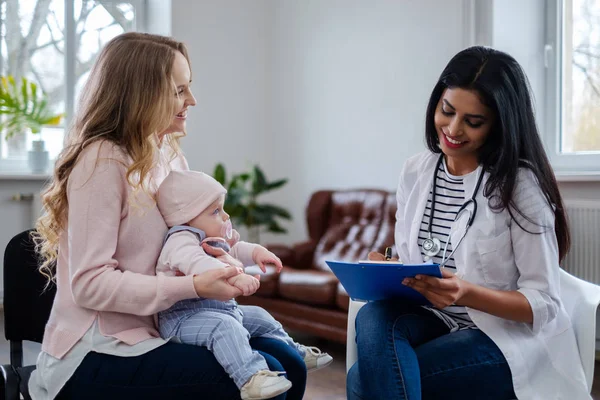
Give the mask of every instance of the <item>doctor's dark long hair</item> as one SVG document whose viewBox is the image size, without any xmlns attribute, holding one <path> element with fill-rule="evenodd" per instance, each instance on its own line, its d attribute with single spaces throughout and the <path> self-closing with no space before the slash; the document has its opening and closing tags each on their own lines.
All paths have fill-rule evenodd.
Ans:
<svg viewBox="0 0 600 400">
<path fill-rule="evenodd" d="M 480 149 L 478 157 L 479 162 L 490 175 L 483 192 L 488 199 L 494 198 L 489 207 L 496 211 L 507 209 L 514 221 L 527 232 L 534 233 L 524 228 L 515 217 L 515 212 L 531 222 L 534 222 L 518 208 L 513 200 L 519 167 L 528 167 L 535 175 L 547 202 L 554 207 L 555 221 L 555 229 L 561 262 L 570 247 L 570 237 L 566 214 L 555 177 L 545 152 L 537 129 L 529 83 L 523 70 L 514 58 L 507 54 L 490 48 L 476 46 L 463 50 L 453 57 L 444 70 L 433 90 L 426 113 L 426 140 L 429 150 L 440 154 L 439 141 L 434 122 L 435 111 L 445 88 L 458 88 L 476 91 L 482 102 L 495 113 L 496 119 L 487 139 Z"/>
</svg>

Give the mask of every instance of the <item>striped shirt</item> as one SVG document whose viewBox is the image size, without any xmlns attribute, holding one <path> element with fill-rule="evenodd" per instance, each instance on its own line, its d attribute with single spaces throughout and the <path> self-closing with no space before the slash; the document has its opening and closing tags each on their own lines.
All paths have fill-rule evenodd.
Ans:
<svg viewBox="0 0 600 400">
<path fill-rule="evenodd" d="M 446 257 L 452 253 L 453 247 L 449 237 L 451 226 L 457 215 L 459 209 L 465 201 L 465 197 L 463 182 L 463 176 L 453 176 L 448 171 L 444 160 L 437 171 L 436 188 L 436 194 L 431 232 L 432 237 L 438 239 L 441 244 L 441 251 L 430 259 L 435 263 L 442 263 L 443 259 L 444 249 L 447 243 Z M 464 329 L 473 329 L 477 328 L 470 318 L 464 306 L 449 306 L 441 310 L 427 306 L 426 308 L 437 316 L 453 331 Z M 429 233 L 428 229 L 432 208 L 432 192 L 431 189 L 419 231 L 418 243 L 423 257 L 427 259 L 421 246 Z M 453 255 L 444 266 L 452 271 L 456 273 L 455 261 Z"/>
</svg>

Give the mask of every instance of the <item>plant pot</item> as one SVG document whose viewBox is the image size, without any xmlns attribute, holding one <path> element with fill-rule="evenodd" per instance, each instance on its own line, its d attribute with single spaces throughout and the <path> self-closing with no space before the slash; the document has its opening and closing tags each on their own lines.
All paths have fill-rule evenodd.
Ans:
<svg viewBox="0 0 600 400">
<path fill-rule="evenodd" d="M 28 165 L 32 173 L 38 174 L 42 174 L 47 172 L 49 165 L 49 155 L 47 150 L 45 150 L 45 142 L 42 140 L 36 140 L 32 142 L 32 149 L 28 153 Z"/>
</svg>

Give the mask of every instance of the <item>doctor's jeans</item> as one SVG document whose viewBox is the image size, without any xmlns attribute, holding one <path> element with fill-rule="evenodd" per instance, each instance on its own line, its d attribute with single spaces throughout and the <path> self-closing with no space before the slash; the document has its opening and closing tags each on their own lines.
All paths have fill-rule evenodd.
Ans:
<svg viewBox="0 0 600 400">
<path fill-rule="evenodd" d="M 506 400 L 515 398 L 510 370 L 502 353 L 490 338 L 478 329 L 465 329 L 450 333 L 450 329 L 434 314 L 419 306 L 390 301 L 369 302 L 359 310 L 356 321 L 358 360 L 347 373 L 347 400 L 372 400 L 467 399 Z"/>
</svg>

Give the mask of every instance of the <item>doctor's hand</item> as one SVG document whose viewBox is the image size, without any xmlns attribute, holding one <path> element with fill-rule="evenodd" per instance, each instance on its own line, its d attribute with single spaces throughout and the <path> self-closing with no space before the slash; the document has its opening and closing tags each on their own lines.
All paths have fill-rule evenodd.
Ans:
<svg viewBox="0 0 600 400">
<path fill-rule="evenodd" d="M 425 275 L 416 275 L 415 278 L 405 278 L 402 283 L 403 284 L 414 289 L 425 297 L 438 309 L 442 309 L 450 305 L 454 305 L 458 304 L 461 298 L 466 294 L 468 283 L 459 278 L 453 273 L 445 269 L 441 269 L 442 279 Z"/>
<path fill-rule="evenodd" d="M 385 255 L 381 253 L 375 252 L 372 252 L 368 253 L 368 260 L 373 261 L 383 261 L 381 262 L 390 261 L 398 261 L 398 258 L 394 257 L 393 257 L 388 260 L 386 260 Z"/>
</svg>

